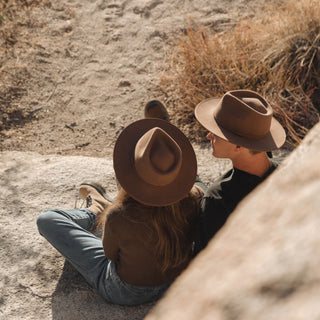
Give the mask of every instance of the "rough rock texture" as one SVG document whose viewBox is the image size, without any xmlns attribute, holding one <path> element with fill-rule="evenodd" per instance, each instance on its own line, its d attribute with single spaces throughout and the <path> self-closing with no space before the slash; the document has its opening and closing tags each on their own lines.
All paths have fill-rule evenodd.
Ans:
<svg viewBox="0 0 320 320">
<path fill-rule="evenodd" d="M 69 264 L 64 265 L 64 260 L 38 233 L 35 221 L 38 214 L 42 211 L 49 208 L 74 208 L 76 201 L 80 207 L 81 201 L 77 200 L 77 185 L 90 177 L 95 180 L 112 182 L 112 162 L 108 160 L 85 157 L 73 157 L 41 156 L 34 153 L 10 152 L 5 152 L 0 154 L 0 214 L 1 218 L 0 235 L 0 286 L 1 290 L 0 309 L 0 318 L 11 319 L 50 319 L 85 319 L 94 319 L 97 312 L 101 317 L 106 308 L 113 314 L 115 309 L 121 319 L 122 309 L 112 305 L 105 306 L 105 302 L 93 291 Z"/>
<path fill-rule="evenodd" d="M 103 183 L 111 193 L 115 190 L 111 158 L 114 143 L 122 128 L 142 116 L 144 103 L 151 99 L 164 97 L 154 95 L 154 90 L 164 67 L 166 55 L 172 44 L 191 21 L 218 28 L 226 28 L 240 16 L 252 16 L 258 5 L 267 0 L 230 0 L 226 1 L 210 0 L 187 1 L 181 0 L 166 1 L 158 0 L 55 0 L 48 6 L 41 6 L 28 13 L 34 23 L 23 23 L 24 27 L 17 37 L 19 41 L 7 52 L 10 58 L 2 68 L 4 72 L 28 73 L 25 89 L 26 94 L 18 102 L 22 108 L 30 107 L 36 117 L 20 126 L 3 131 L 0 140 L 0 319 L 72 319 L 118 319 L 142 319 L 154 304 L 132 307 L 122 307 L 105 303 L 44 239 L 40 237 L 36 228 L 35 219 L 41 211 L 51 208 L 71 208 L 80 206 L 77 189 L 80 182 L 89 178 Z M 210 150 L 196 146 L 200 177 L 207 182 L 212 180 L 227 167 L 225 162 L 210 163 Z"/>
<path fill-rule="evenodd" d="M 151 303 L 135 307 L 125 307 L 106 303 L 64 259 L 46 240 L 39 235 L 36 225 L 36 218 L 39 213 L 50 208 L 70 209 L 76 207 L 81 207 L 82 201 L 79 197 L 78 187 L 81 182 L 89 179 L 103 184 L 110 195 L 114 196 L 117 190 L 111 159 L 75 156 L 67 156 L 41 155 L 36 153 L 14 152 L 7 151 L 0 153 L 0 269 L 0 317 L 7 320 L 16 319 L 77 319 L 104 319 L 107 315 L 108 319 L 142 319 L 155 303 Z M 211 152 L 206 148 L 196 148 L 200 167 L 199 172 L 204 181 L 211 179 L 228 166 L 228 161 L 216 161 L 208 169 L 208 158 Z"/>
<path fill-rule="evenodd" d="M 193 262 L 187 270 L 174 284 L 165 297 L 146 318 L 147 320 L 174 319 L 203 319 L 231 319 L 256 319 L 263 320 L 280 319 L 301 320 L 320 319 L 320 235 L 319 231 L 320 219 L 320 171 L 319 167 L 320 153 L 320 123 L 308 135 L 300 146 L 288 157 L 277 171 L 240 204 L 220 233 L 211 241 L 207 248 Z"/>
</svg>

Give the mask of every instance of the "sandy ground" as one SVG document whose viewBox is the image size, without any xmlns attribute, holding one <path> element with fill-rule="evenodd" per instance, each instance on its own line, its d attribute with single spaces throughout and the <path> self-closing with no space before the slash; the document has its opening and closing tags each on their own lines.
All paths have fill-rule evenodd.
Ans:
<svg viewBox="0 0 320 320">
<path fill-rule="evenodd" d="M 260 1 L 229 0 L 224 2 L 207 0 L 191 1 L 176 0 L 172 1 L 151 0 L 91 1 L 60 0 L 51 2 L 51 6 L 36 8 L 29 13 L 32 22 L 27 23 L 17 36 L 17 43 L 9 49 L 9 59 L 2 68 L 19 70 L 18 76 L 27 76 L 28 80 L 24 83 L 25 95 L 16 103 L 31 110 L 33 117 L 26 120 L 23 126 L 17 126 L 1 133 L 1 150 L 35 151 L 44 154 L 83 155 L 104 157 L 111 155 L 114 142 L 124 126 L 143 116 L 143 107 L 147 101 L 156 98 L 166 103 L 166 95 L 158 93 L 157 87 L 160 76 L 166 65 L 166 59 L 172 45 L 182 32 L 194 21 L 219 29 L 226 28 L 241 15 L 254 14 L 254 5 Z M 170 110 L 172 115 L 180 110 Z"/>
<path fill-rule="evenodd" d="M 4 67 L 13 68 L 27 74 L 26 93 L 17 103 L 33 111 L 33 117 L 24 123 L 1 132 L 0 157 L 0 215 L 1 219 L 0 248 L 0 319 L 142 319 L 153 304 L 135 307 L 121 307 L 105 303 L 57 252 L 39 236 L 35 224 L 36 216 L 42 211 L 53 207 L 70 208 L 80 205 L 77 189 L 80 182 L 89 178 L 103 183 L 111 194 L 115 189 L 111 156 L 115 140 L 123 128 L 131 122 L 142 117 L 144 104 L 149 100 L 157 98 L 166 103 L 166 97 L 157 91 L 157 85 L 171 46 L 191 20 L 218 28 L 222 28 L 241 15 L 253 14 L 255 5 L 260 1 L 229 0 L 225 2 L 208 0 L 191 1 L 131 0 L 111 1 L 95 0 L 55 0 L 51 6 L 37 8 L 29 13 L 34 23 L 25 26 L 9 53 L 10 58 Z M 228 164 L 224 162 L 208 162 L 209 151 L 208 146 L 195 145 L 199 166 L 199 173 L 207 183 L 220 173 Z M 180 111 L 169 109 L 171 114 Z"/>
</svg>

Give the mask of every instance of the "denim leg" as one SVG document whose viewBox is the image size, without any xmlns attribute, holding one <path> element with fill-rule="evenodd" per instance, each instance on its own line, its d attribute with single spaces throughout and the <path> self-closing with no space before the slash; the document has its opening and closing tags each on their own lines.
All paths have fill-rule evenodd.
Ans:
<svg viewBox="0 0 320 320">
<path fill-rule="evenodd" d="M 100 278 L 103 277 L 107 270 L 108 260 L 105 255 L 102 244 L 102 240 L 88 231 L 95 225 L 95 216 L 90 210 L 86 209 L 60 210 L 55 209 L 41 213 L 37 219 L 37 224 L 40 234 L 48 240 L 52 246 L 56 248 L 84 277 L 92 287 L 98 290 Z"/>
<path fill-rule="evenodd" d="M 202 181 L 198 175 L 196 176 L 195 185 L 196 185 L 201 188 L 203 192 L 206 192 L 208 188 Z"/>
<path fill-rule="evenodd" d="M 90 210 L 86 209 L 60 210 L 55 209 L 41 213 L 37 219 L 37 223 L 40 234 L 44 237 L 79 271 L 92 287 L 96 289 L 102 297 L 111 302 L 123 305 L 135 305 L 153 301 L 161 297 L 167 289 L 170 284 L 166 284 L 159 286 L 152 286 L 148 287 L 131 285 L 121 280 L 117 274 L 116 269 L 116 264 L 105 256 L 101 239 L 97 237 L 88 231 L 95 225 L 95 216 Z"/>
<path fill-rule="evenodd" d="M 138 286 L 129 284 L 122 280 L 121 280 L 116 271 L 116 267 L 115 262 L 111 261 L 108 265 L 107 277 L 104 281 L 104 286 L 100 286 L 104 291 L 99 293 L 107 300 L 121 305 L 137 305 L 157 300 L 162 297 L 170 285 L 170 283 L 165 284 L 157 286 Z"/>
</svg>

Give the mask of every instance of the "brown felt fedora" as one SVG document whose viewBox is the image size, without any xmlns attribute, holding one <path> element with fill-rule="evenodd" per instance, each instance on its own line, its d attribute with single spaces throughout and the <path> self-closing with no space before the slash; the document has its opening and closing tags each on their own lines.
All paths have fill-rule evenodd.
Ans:
<svg viewBox="0 0 320 320">
<path fill-rule="evenodd" d="M 284 144 L 286 137 L 285 131 L 279 122 L 273 116 L 273 112 L 272 108 L 262 96 L 255 92 L 248 90 L 236 90 L 227 92 L 222 98 L 211 98 L 201 102 L 196 106 L 195 115 L 198 121 L 208 130 L 218 136 L 232 143 L 251 149 L 263 151 L 271 151 L 279 148 Z"/>
<path fill-rule="evenodd" d="M 184 198 L 192 188 L 196 177 L 197 167 L 196 157 L 192 146 L 188 139 L 177 127 L 166 121 L 158 119 L 143 119 L 135 122 L 126 127 L 117 139 L 114 150 L 113 158 L 115 174 L 121 186 L 128 194 L 141 203 L 152 206 L 164 206 L 172 204 Z"/>
</svg>

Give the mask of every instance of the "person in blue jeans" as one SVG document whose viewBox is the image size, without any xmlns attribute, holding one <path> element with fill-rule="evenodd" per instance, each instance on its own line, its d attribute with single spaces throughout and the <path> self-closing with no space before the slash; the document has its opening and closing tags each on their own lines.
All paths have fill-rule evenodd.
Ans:
<svg viewBox="0 0 320 320">
<path fill-rule="evenodd" d="M 37 217 L 37 224 L 40 234 L 50 242 L 83 276 L 92 287 L 96 289 L 101 296 L 110 302 L 123 305 L 134 305 L 156 300 L 161 297 L 173 281 L 187 266 L 191 259 L 194 237 L 194 223 L 199 213 L 199 201 L 202 191 L 194 185 L 197 169 L 196 158 L 191 144 L 182 132 L 167 121 L 156 119 L 142 119 L 126 127 L 117 140 L 114 150 L 114 170 L 121 188 L 114 202 L 109 200 L 102 186 L 94 183 L 81 183 L 79 191 L 87 204 L 86 208 L 67 210 L 56 209 L 43 212 Z M 102 239 L 91 233 L 100 225 L 103 229 Z"/>
</svg>

